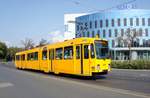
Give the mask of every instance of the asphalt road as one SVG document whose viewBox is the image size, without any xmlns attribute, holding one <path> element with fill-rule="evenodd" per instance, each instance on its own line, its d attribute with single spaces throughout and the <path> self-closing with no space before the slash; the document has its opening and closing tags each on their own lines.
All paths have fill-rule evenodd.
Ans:
<svg viewBox="0 0 150 98">
<path fill-rule="evenodd" d="M 12 65 L 8 63 L 9 64 L 0 64 L 0 98 L 105 98 L 103 97 L 110 98 L 150 98 L 150 80 L 149 75 L 150 77 L 150 71 L 138 71 L 118 70 L 114 69 L 112 72 L 105 76 L 100 76 L 95 80 L 87 79 L 83 79 L 80 77 L 71 76 L 65 75 L 61 75 L 45 74 L 41 72 L 38 72 L 26 70 L 24 71 L 15 69 Z"/>
</svg>

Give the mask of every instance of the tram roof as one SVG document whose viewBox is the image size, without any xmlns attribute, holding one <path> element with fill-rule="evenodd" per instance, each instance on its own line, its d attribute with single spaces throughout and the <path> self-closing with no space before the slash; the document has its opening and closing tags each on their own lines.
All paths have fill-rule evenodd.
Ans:
<svg viewBox="0 0 150 98">
<path fill-rule="evenodd" d="M 87 43 L 94 42 L 94 40 L 102 40 L 107 41 L 105 39 L 95 38 L 83 37 L 79 37 L 81 38 L 76 38 L 68 40 L 64 40 L 63 42 L 58 42 L 50 44 L 45 45 L 43 46 L 37 47 L 30 49 L 19 52 L 16 53 L 16 55 L 19 55 L 25 53 L 35 52 L 41 50 L 39 49 L 49 48 L 47 49 L 53 48 L 57 48 L 61 47 L 59 48 L 66 46 L 64 47 L 69 46 L 75 44 L 82 44 Z"/>
</svg>

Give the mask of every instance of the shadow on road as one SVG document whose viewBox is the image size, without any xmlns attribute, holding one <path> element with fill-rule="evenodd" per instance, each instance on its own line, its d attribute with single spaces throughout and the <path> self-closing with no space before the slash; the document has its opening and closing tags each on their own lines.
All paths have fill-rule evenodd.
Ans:
<svg viewBox="0 0 150 98">
<path fill-rule="evenodd" d="M 20 71 L 24 71 L 31 72 L 38 74 L 40 74 L 50 76 L 48 75 L 53 76 L 64 78 L 72 79 L 85 80 L 94 80 L 92 81 L 99 79 L 106 79 L 106 76 L 102 75 L 98 76 L 81 76 L 69 74 L 59 73 L 61 74 L 55 74 L 52 72 L 48 73 L 44 73 L 43 71 L 34 70 L 28 69 L 24 69 Z M 20 70 L 20 69 L 19 68 L 19 70 Z"/>
<path fill-rule="evenodd" d="M 39 74 L 50 75 L 60 77 L 68 78 L 73 79 L 86 80 L 93 80 L 102 79 L 106 79 L 106 76 L 105 75 L 93 76 L 83 76 L 68 74 L 61 73 L 59 74 L 55 74 L 51 72 L 52 73 L 45 73 L 42 71 L 35 70 L 29 69 L 22 69 L 24 70 L 19 69 L 17 70 L 24 71 L 33 72 Z M 2 66 L 5 67 L 13 69 L 16 69 L 14 64 L 12 63 L 1 63 Z"/>
</svg>

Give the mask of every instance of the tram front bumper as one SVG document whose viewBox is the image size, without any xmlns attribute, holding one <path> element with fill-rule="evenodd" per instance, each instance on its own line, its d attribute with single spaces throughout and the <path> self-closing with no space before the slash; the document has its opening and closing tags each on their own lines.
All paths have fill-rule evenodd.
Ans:
<svg viewBox="0 0 150 98">
<path fill-rule="evenodd" d="M 102 65 L 99 64 L 95 66 L 92 66 L 91 70 L 92 68 L 92 74 L 100 74 L 98 75 L 103 74 L 107 74 L 111 69 L 110 64 L 106 64 Z"/>
<path fill-rule="evenodd" d="M 101 72 L 92 72 L 92 76 L 97 75 L 103 75 L 108 74 L 108 70 L 104 70 Z"/>
</svg>

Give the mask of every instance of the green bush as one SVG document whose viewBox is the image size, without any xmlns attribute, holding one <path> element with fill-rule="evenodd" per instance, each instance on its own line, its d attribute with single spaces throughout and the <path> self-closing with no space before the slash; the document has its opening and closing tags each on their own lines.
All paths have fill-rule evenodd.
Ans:
<svg viewBox="0 0 150 98">
<path fill-rule="evenodd" d="M 135 60 L 131 61 L 130 62 L 128 61 L 112 61 L 112 68 L 125 69 L 150 69 L 150 61 L 146 60 Z"/>
</svg>

